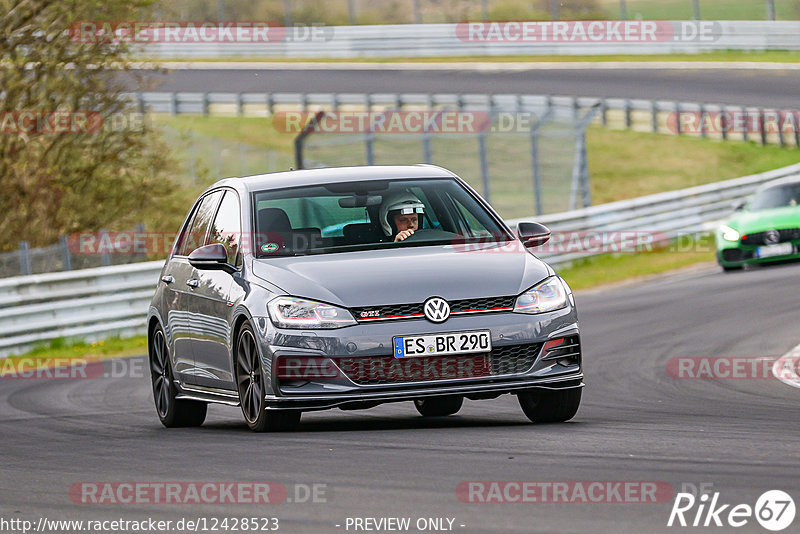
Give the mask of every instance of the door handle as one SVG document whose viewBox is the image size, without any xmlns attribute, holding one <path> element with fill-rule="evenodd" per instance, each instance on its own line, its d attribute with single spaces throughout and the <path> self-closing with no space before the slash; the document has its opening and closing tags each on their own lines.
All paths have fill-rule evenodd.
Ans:
<svg viewBox="0 0 800 534">
<path fill-rule="evenodd" d="M 172 284 L 174 281 L 174 277 L 171 275 L 166 275 L 161 277 L 161 281 L 167 284 Z"/>
<path fill-rule="evenodd" d="M 199 285 L 199 280 L 195 279 L 191 279 L 186 282 L 187 286 L 191 287 L 192 288 L 197 288 Z"/>
</svg>

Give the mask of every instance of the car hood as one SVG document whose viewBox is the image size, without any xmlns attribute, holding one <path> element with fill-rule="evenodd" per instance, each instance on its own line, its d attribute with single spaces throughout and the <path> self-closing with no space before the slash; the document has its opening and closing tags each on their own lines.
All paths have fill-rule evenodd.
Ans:
<svg viewBox="0 0 800 534">
<path fill-rule="evenodd" d="M 755 233 L 775 229 L 779 229 L 796 228 L 800 227 L 800 207 L 789 207 L 785 207 L 754 211 L 747 211 L 739 213 L 728 220 L 725 224 L 733 228 L 742 234 Z"/>
<path fill-rule="evenodd" d="M 427 246 L 291 257 L 280 257 L 253 260 L 253 275 L 283 289 L 287 294 L 326 302 L 347 307 L 418 303 L 432 296 L 439 296 L 448 300 L 516 295 L 553 273 L 544 263 L 518 246 L 484 245 L 478 250 L 465 251 L 452 246 Z"/>
</svg>

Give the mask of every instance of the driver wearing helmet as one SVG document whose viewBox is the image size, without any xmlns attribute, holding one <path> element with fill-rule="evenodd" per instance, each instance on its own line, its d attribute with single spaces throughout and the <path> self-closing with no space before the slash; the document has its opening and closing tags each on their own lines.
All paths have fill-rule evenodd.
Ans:
<svg viewBox="0 0 800 534">
<path fill-rule="evenodd" d="M 412 193 L 407 190 L 388 195 L 384 198 L 379 211 L 379 218 L 382 227 L 387 236 L 397 242 L 407 239 L 421 226 L 421 217 L 424 212 L 424 204 Z"/>
</svg>

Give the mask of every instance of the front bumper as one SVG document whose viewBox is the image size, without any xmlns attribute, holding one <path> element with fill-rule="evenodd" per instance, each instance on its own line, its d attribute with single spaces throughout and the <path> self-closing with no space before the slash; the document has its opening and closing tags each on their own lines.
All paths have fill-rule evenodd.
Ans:
<svg viewBox="0 0 800 534">
<path fill-rule="evenodd" d="M 800 259 L 800 241 L 789 241 L 793 246 L 793 252 L 790 254 L 785 254 L 776 256 L 760 257 L 756 254 L 760 246 L 752 245 L 746 245 L 739 243 L 724 242 L 717 242 L 717 261 L 720 266 L 728 268 L 736 268 L 746 265 L 775 262 L 797 259 Z"/>
<path fill-rule="evenodd" d="M 582 387 L 583 376 L 578 326 L 574 305 L 564 309 L 544 314 L 529 315 L 506 312 L 468 316 L 452 317 L 444 323 L 434 324 L 424 319 L 400 320 L 381 323 L 360 324 L 336 330 L 321 330 L 310 332 L 275 328 L 268 319 L 257 318 L 256 325 L 262 340 L 262 352 L 265 368 L 270 371 L 271 380 L 265 397 L 268 408 L 313 410 L 337 407 L 347 408 L 440 395 L 462 395 L 475 398 L 490 397 L 532 388 L 555 389 Z M 352 372 L 353 362 L 368 363 L 366 367 L 381 361 L 397 367 L 402 359 L 393 358 L 393 336 L 415 335 L 470 331 L 487 330 L 491 331 L 492 352 L 459 356 L 432 356 L 417 358 L 430 364 L 433 359 L 471 359 L 483 373 L 472 376 L 400 376 L 393 380 L 383 375 L 379 379 Z M 287 359 L 307 358 L 325 362 L 336 372 L 323 378 L 312 376 L 302 380 L 281 378 L 281 365 Z M 571 340 L 561 345 L 555 344 L 558 339 Z M 512 353 L 516 359 L 510 363 L 507 356 Z"/>
</svg>

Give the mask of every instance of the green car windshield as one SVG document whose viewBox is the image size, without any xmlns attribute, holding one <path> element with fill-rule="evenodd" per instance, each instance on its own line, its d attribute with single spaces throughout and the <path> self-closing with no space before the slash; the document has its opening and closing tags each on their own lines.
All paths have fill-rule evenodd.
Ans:
<svg viewBox="0 0 800 534">
<path fill-rule="evenodd" d="M 784 207 L 797 206 L 800 201 L 800 182 L 796 183 L 786 184 L 770 187 L 759 192 L 755 196 L 748 206 L 748 210 L 754 211 Z"/>
<path fill-rule="evenodd" d="M 407 246 L 485 242 L 506 242 L 515 239 L 482 204 L 454 179 L 414 179 L 361 181 L 261 191 L 254 193 L 255 252 L 258 257 L 317 254 Z M 387 208 L 392 198 L 414 199 L 414 209 L 405 209 L 418 214 L 419 225 L 413 236 L 403 241 L 394 242 L 394 229 L 389 223 Z"/>
</svg>

